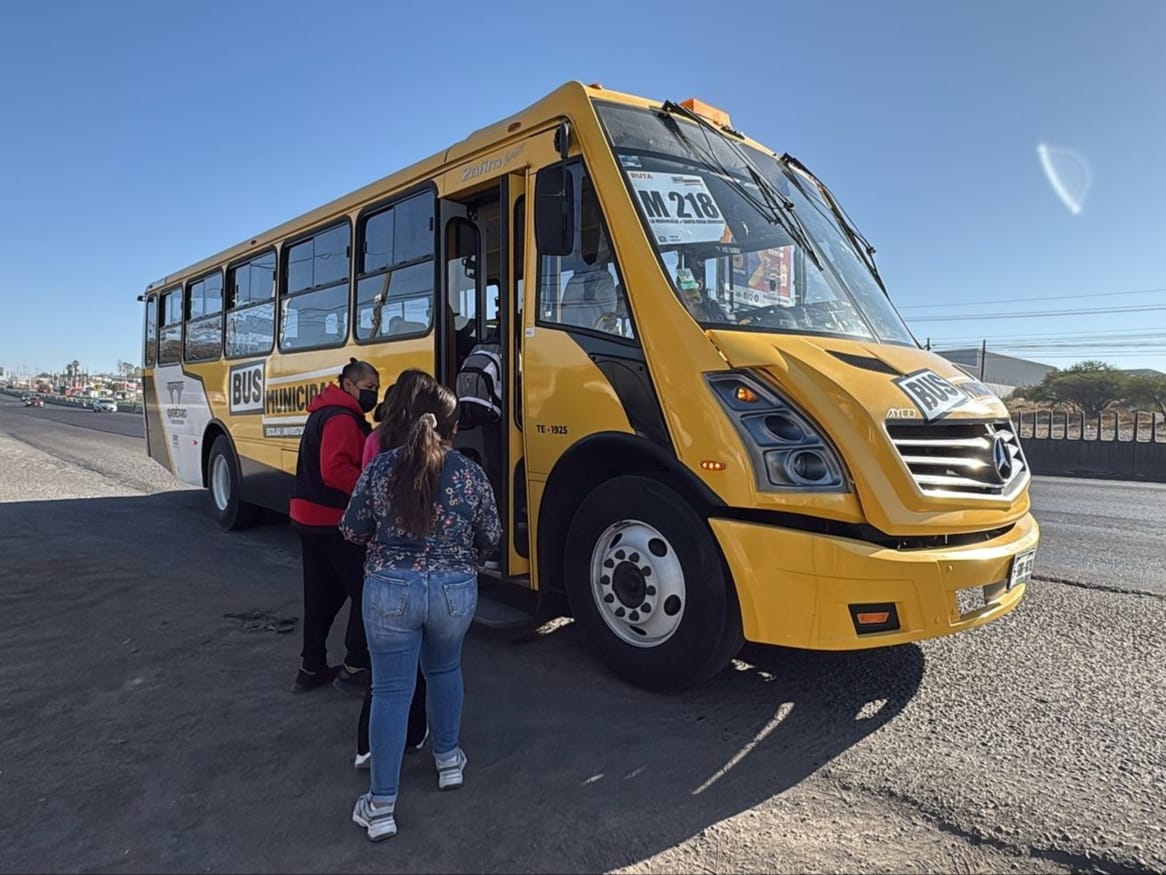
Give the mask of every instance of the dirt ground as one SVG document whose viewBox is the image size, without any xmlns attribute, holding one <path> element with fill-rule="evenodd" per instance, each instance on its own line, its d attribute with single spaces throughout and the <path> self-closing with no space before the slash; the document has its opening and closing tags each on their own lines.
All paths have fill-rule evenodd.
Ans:
<svg viewBox="0 0 1166 875">
<path fill-rule="evenodd" d="M 832 654 L 749 647 L 729 670 L 696 690 L 662 696 L 627 686 L 605 672 L 576 625 L 564 620 L 525 636 L 473 629 L 466 643 L 465 788 L 440 794 L 428 752 L 407 756 L 398 811 L 399 837 L 374 846 L 349 819 L 353 801 L 367 786 L 367 775 L 351 768 L 359 700 L 327 688 L 300 697 L 289 693 L 300 646 L 299 629 L 280 634 L 280 621 L 301 616 L 297 540 L 285 524 L 225 535 L 208 519 L 202 493 L 163 488 L 128 437 L 10 437 L 0 430 L 0 872 L 667 872 L 680 871 L 861 872 L 1153 871 L 1166 861 L 1162 787 L 1166 766 L 1160 728 L 1166 601 L 1055 585 L 1035 590 L 1017 614 L 973 635 L 867 653 Z M 340 658 L 341 624 L 333 634 L 333 658 Z"/>
<path fill-rule="evenodd" d="M 350 765 L 359 701 L 328 688 L 302 696 L 290 695 L 300 635 L 274 632 L 266 621 L 299 616 L 295 540 L 285 527 L 271 526 L 238 537 L 218 534 L 200 511 L 202 496 L 181 494 L 4 505 L 3 669 L 6 706 L 2 740 L 3 844 L 0 867 L 6 871 L 603 871 L 632 866 L 638 871 L 743 869 L 784 871 L 913 868 L 891 840 L 907 826 L 923 854 L 915 867 L 931 870 L 968 867 L 965 844 L 916 818 L 880 811 L 859 834 L 852 829 L 858 813 L 843 792 L 792 788 L 890 719 L 922 679 L 923 659 L 915 647 L 886 652 L 856 671 L 854 656 L 778 654 L 782 678 L 742 664 L 698 691 L 660 697 L 625 686 L 607 676 L 570 622 L 525 640 L 475 629 L 468 640 L 464 745 L 470 758 L 464 790 L 439 794 L 427 753 L 408 757 L 398 809 L 400 836 L 387 845 L 371 846 L 347 816 L 368 778 Z M 888 703 L 869 719 L 855 719 L 876 696 Z"/>
</svg>

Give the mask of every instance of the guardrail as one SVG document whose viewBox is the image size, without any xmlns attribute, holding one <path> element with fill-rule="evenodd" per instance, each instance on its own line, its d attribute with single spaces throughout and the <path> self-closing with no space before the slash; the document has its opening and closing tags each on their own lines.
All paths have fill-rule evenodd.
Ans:
<svg viewBox="0 0 1166 875">
<path fill-rule="evenodd" d="M 1015 420 L 1023 448 L 1032 472 L 1036 474 L 1166 482 L 1166 415 L 1145 411 L 1103 413 L 1095 418 L 1063 411 L 1029 411 L 1016 414 Z"/>
<path fill-rule="evenodd" d="M 94 398 L 80 398 L 50 394 L 32 392 L 49 404 L 60 406 L 91 409 Z M 141 403 L 137 401 L 118 400 L 113 399 L 118 406 L 118 413 L 123 413 L 141 415 L 142 411 Z M 6 388 L 0 389 L 0 393 L 14 397 L 21 398 L 26 394 L 30 394 L 31 390 Z"/>
<path fill-rule="evenodd" d="M 1152 443 L 1166 442 L 1166 415 L 1150 411 L 1110 412 L 1087 418 L 1085 414 L 1062 411 L 1029 411 L 1017 413 L 1016 424 L 1022 438 L 1040 438 L 1044 439 L 1120 441 L 1133 440 Z"/>
</svg>

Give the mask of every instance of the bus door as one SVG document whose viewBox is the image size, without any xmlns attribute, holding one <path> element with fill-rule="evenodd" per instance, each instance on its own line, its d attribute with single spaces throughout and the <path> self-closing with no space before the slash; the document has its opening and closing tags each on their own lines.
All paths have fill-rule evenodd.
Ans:
<svg viewBox="0 0 1166 875">
<path fill-rule="evenodd" d="M 527 180 L 525 173 L 511 173 L 502 179 L 502 238 L 504 242 L 504 267 L 501 324 L 503 329 L 506 382 L 504 395 L 506 411 L 504 429 L 507 439 L 507 461 L 508 517 L 506 531 L 508 567 L 512 576 L 525 575 L 529 586 L 530 556 L 527 491 L 522 413 L 522 354 L 525 277 L 526 242 Z"/>
<path fill-rule="evenodd" d="M 459 375 L 482 365 L 483 351 L 492 350 L 502 356 L 499 322 L 500 276 L 500 203 L 497 188 L 455 201 L 443 201 L 442 328 L 438 345 L 439 377 L 445 385 L 457 391 Z M 455 439 L 455 447 L 482 466 L 491 482 L 504 520 L 507 494 L 503 487 L 506 481 L 504 414 L 476 405 L 462 404 L 459 431 Z M 492 559 L 501 567 L 503 556 Z"/>
<path fill-rule="evenodd" d="M 504 541 L 497 559 L 499 575 L 513 579 L 530 571 L 520 412 L 513 402 L 519 396 L 522 287 L 526 203 L 524 174 L 508 174 L 489 188 L 442 201 L 443 318 L 438 347 L 439 375 L 445 384 L 456 390 L 459 374 L 470 373 L 483 364 L 482 351 L 495 354 L 501 359 L 498 413 L 465 404 L 455 447 L 480 463 L 491 481 L 504 525 Z"/>
</svg>

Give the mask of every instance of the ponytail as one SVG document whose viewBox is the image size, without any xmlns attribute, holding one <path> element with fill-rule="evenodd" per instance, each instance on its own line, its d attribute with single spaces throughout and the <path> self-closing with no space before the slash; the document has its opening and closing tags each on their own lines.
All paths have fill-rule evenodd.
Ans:
<svg viewBox="0 0 1166 875">
<path fill-rule="evenodd" d="M 429 374 L 419 369 L 407 369 L 401 373 L 396 382 L 386 394 L 380 409 L 381 414 L 377 428 L 380 452 L 387 451 L 401 446 L 406 442 L 412 425 L 417 416 L 418 399 L 425 392 L 432 389 L 432 385 L 436 382 Z"/>
<path fill-rule="evenodd" d="M 423 388 L 411 413 L 414 417 L 404 441 L 393 464 L 389 487 L 389 499 L 402 529 L 414 537 L 426 537 L 432 532 L 438 487 L 449 442 L 452 438 L 457 422 L 457 400 L 451 391 L 434 381 Z"/>
</svg>

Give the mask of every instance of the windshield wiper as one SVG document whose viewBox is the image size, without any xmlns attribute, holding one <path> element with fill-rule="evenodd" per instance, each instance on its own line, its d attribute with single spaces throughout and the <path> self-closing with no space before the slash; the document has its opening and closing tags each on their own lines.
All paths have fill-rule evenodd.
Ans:
<svg viewBox="0 0 1166 875">
<path fill-rule="evenodd" d="M 795 211 L 795 204 L 783 195 L 754 164 L 741 145 L 719 128 L 686 107 L 671 101 L 666 101 L 662 106 L 663 111 L 679 115 L 697 124 L 705 133 L 706 141 L 710 130 L 730 147 L 743 164 L 762 196 L 763 203 L 758 201 L 752 194 L 717 157 L 715 151 L 709 142 L 706 158 L 720 170 L 726 181 L 756 209 L 762 217 L 779 226 L 787 233 L 798 247 L 803 250 L 820 271 L 824 268 L 810 240 L 810 236 Z M 683 134 L 677 125 L 677 132 L 684 139 L 693 145 Z"/>
<path fill-rule="evenodd" d="M 819 188 L 832 212 L 884 293 L 888 294 L 886 287 L 874 261 L 875 249 L 870 243 L 858 230 L 826 185 L 819 180 L 799 159 L 785 152 L 779 161 L 786 166 L 805 173 Z M 788 173 L 789 178 L 809 197 L 796 173 Z"/>
<path fill-rule="evenodd" d="M 781 218 L 777 207 L 770 198 L 760 199 L 737 179 L 721 160 L 708 137 L 708 131 L 702 127 L 701 132 L 704 136 L 705 142 L 703 146 L 689 138 L 680 126 L 676 125 L 675 120 L 665 115 L 672 131 L 694 154 L 703 159 L 706 163 L 715 167 L 724 182 L 728 185 L 752 206 L 764 219 L 772 224 L 780 224 Z M 758 186 L 759 191 L 765 195 L 764 188 Z"/>
</svg>

